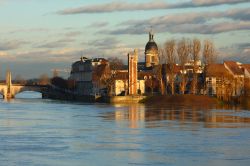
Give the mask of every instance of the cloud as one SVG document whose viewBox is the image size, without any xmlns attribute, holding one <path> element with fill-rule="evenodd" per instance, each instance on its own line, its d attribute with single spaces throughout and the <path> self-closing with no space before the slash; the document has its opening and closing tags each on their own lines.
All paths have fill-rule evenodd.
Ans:
<svg viewBox="0 0 250 166">
<path fill-rule="evenodd" d="M 194 0 L 185 2 L 175 3 L 167 3 L 161 0 L 155 0 L 150 2 L 142 3 L 131 3 L 124 1 L 115 1 L 107 3 L 92 5 L 75 8 L 72 8 L 59 11 L 56 13 L 63 15 L 77 14 L 96 13 L 118 12 L 123 11 L 129 11 L 148 10 L 154 10 L 167 9 L 188 8 L 204 7 L 211 6 L 227 4 L 235 4 L 249 2 L 249 0 L 216 0 L 218 1 L 212 0 Z"/>
<path fill-rule="evenodd" d="M 149 27 L 153 26 L 155 31 L 158 32 L 184 33 L 212 34 L 232 31 L 239 30 L 250 30 L 250 20 L 246 19 L 250 19 L 249 8 L 244 8 L 242 9 L 238 9 L 230 10 L 223 12 L 198 12 L 167 15 L 158 17 L 154 17 L 149 19 L 143 20 L 131 20 L 124 22 L 120 24 L 121 28 L 118 28 L 114 30 L 104 30 L 98 33 L 104 33 L 116 35 L 123 34 L 143 34 L 147 31 Z M 241 16 L 240 13 L 244 13 Z"/>
<path fill-rule="evenodd" d="M 74 42 L 76 40 L 71 38 L 72 36 L 71 37 L 67 37 L 60 39 L 56 41 L 48 41 L 50 42 L 46 41 L 42 42 L 42 45 L 41 43 L 39 44 L 34 45 L 35 48 L 59 48 L 68 46 L 69 44 Z M 67 36 L 69 35 L 64 35 Z"/>
<path fill-rule="evenodd" d="M 96 48 L 103 49 L 110 49 L 114 48 L 119 47 L 120 43 L 120 41 L 115 38 L 109 37 L 107 38 L 94 40 L 89 42 L 88 45 L 89 45 Z"/>
<path fill-rule="evenodd" d="M 51 42 L 45 43 L 34 47 L 39 48 L 55 48 L 64 47 L 67 45 L 63 42 L 59 42 L 55 41 L 57 42 Z"/>
<path fill-rule="evenodd" d="M 250 21 L 250 8 L 245 8 L 241 9 L 233 9 L 228 11 L 223 14 L 220 15 L 234 20 L 239 20 Z"/>
<path fill-rule="evenodd" d="M 109 25 L 109 23 L 105 21 L 101 21 L 99 22 L 95 22 L 87 26 L 87 27 L 94 28 L 101 28 L 105 27 Z"/>
<path fill-rule="evenodd" d="M 212 6 L 216 5 L 229 4 L 236 4 L 240 3 L 249 2 L 248 0 L 192 0 L 192 3 L 196 5 L 197 6 Z"/>
<path fill-rule="evenodd" d="M 236 47 L 242 50 L 250 50 L 250 43 L 239 43 L 241 44 L 237 44 Z"/>
<path fill-rule="evenodd" d="M 29 29 L 19 29 L 13 30 L 9 32 L 10 34 L 23 33 L 30 33 L 45 32 L 47 33 L 52 30 L 49 29 L 47 28 L 31 28 Z"/>
<path fill-rule="evenodd" d="M 64 35 L 67 37 L 76 37 L 82 34 L 82 32 L 78 31 L 70 31 L 72 32 L 68 32 Z"/>
<path fill-rule="evenodd" d="M 6 51 L 18 49 L 20 46 L 28 42 L 14 40 L 12 41 L 4 41 L 0 42 L 0 51 Z"/>
<path fill-rule="evenodd" d="M 182 26 L 175 26 L 170 28 L 169 31 L 169 32 L 176 33 L 191 33 L 208 34 L 214 34 L 226 32 L 240 30 L 249 30 L 250 28 L 250 22 L 220 22 L 222 23 L 211 24 L 213 25 L 207 24 L 185 24 Z"/>
<path fill-rule="evenodd" d="M 4 57 L 8 56 L 8 53 L 3 51 L 0 51 L 0 57 Z"/>
<path fill-rule="evenodd" d="M 20 63 L 24 62 L 26 63 L 45 62 L 54 62 L 58 63 L 67 62 L 67 63 L 72 61 L 76 57 L 80 56 L 80 51 L 79 49 L 71 48 L 61 48 L 63 49 L 45 50 L 26 51 L 22 51 L 11 54 L 8 54 L 8 56 L 2 57 L 1 58 L 1 62 L 11 62 Z"/>
<path fill-rule="evenodd" d="M 239 44 L 234 44 L 231 46 L 230 46 L 219 48 L 219 57 L 222 62 L 226 60 L 238 61 L 239 62 L 244 63 L 242 64 L 250 63 L 250 43 L 237 43 Z"/>
</svg>

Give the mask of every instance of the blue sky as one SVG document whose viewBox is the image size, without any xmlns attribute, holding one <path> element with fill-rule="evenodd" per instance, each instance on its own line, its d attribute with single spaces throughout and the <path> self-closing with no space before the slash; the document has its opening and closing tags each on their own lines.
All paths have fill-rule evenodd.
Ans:
<svg viewBox="0 0 250 166">
<path fill-rule="evenodd" d="M 117 57 L 126 60 L 126 54 L 135 48 L 139 48 L 140 60 L 144 59 L 143 55 L 144 47 L 148 40 L 148 31 L 152 25 L 155 32 L 155 40 L 160 47 L 166 40 L 173 39 L 189 38 L 210 39 L 214 42 L 218 53 L 222 60 L 236 60 L 246 63 L 250 63 L 250 4 L 249 0 L 177 0 L 173 1 L 167 0 L 112 0 L 94 0 L 90 1 L 82 0 L 0 0 L 0 20 L 1 24 L 0 33 L 0 77 L 3 77 L 8 67 L 12 70 L 14 77 L 20 75 L 25 78 L 39 77 L 42 73 L 51 74 L 53 69 L 59 69 L 61 75 L 66 76 L 73 62 L 78 60 L 81 55 L 88 57 Z"/>
</svg>

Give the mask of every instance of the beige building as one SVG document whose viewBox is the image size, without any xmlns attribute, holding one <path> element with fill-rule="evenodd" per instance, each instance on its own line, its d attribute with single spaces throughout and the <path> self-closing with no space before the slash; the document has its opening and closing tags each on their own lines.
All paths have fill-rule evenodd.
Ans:
<svg viewBox="0 0 250 166">
<path fill-rule="evenodd" d="M 225 96 L 240 96 L 244 94 L 244 69 L 242 68 L 242 64 L 237 62 L 231 61 L 226 61 L 222 64 L 212 64 L 206 67 L 206 91 L 208 95 Z"/>
<path fill-rule="evenodd" d="M 128 95 L 129 90 L 128 75 L 129 75 L 128 72 L 120 72 L 116 74 L 113 88 L 113 92 L 115 96 L 122 95 Z M 137 80 L 136 81 L 136 93 L 135 95 L 145 94 L 145 82 L 144 78 L 139 76 Z"/>
</svg>

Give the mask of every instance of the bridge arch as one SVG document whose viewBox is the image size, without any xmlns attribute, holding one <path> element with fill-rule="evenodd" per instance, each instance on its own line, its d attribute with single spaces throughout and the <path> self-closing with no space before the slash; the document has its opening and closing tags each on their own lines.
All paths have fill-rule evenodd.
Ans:
<svg viewBox="0 0 250 166">
<path fill-rule="evenodd" d="M 33 91 L 23 91 L 21 92 L 16 94 L 15 97 L 17 99 L 42 99 L 43 98 L 43 94 L 41 92 Z"/>
<path fill-rule="evenodd" d="M 36 86 L 14 86 L 16 85 L 12 86 L 13 90 L 12 89 L 12 93 L 15 97 L 15 95 L 26 91 L 30 91 L 42 93 L 44 92 L 44 87 Z"/>
<path fill-rule="evenodd" d="M 6 99 L 14 98 L 16 94 L 18 94 L 22 92 L 28 91 L 32 91 L 42 93 L 43 96 L 48 90 L 49 86 L 47 85 L 36 85 L 30 84 L 32 85 L 24 84 L 12 84 L 11 76 L 11 72 L 9 71 L 8 70 L 6 77 L 6 83 L 0 83 L 0 94 L 2 94 L 3 98 L 8 98 Z"/>
</svg>

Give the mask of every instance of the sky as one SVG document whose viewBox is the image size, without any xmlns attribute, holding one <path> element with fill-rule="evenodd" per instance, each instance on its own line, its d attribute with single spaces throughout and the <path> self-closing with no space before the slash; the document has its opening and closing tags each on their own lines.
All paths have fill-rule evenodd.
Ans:
<svg viewBox="0 0 250 166">
<path fill-rule="evenodd" d="M 144 48 L 148 40 L 148 33 L 152 27 L 155 34 L 155 41 L 160 48 L 166 41 L 172 39 L 179 40 L 183 38 L 197 38 L 202 41 L 208 39 L 213 41 L 221 61 L 226 60 L 235 60 L 244 63 L 250 63 L 250 0 L 93 0 L 89 1 L 83 0 L 0 0 L 0 78 L 5 78 L 5 73 L 8 69 L 12 71 L 12 77 L 33 78 L 38 78 L 43 74 L 47 74 L 51 76 L 54 69 L 58 70 L 60 76 L 68 77 L 72 63 L 79 60 L 82 55 L 89 58 L 100 57 L 108 58 L 111 57 L 118 57 L 126 61 L 127 53 L 132 51 L 137 47 L 139 50 L 139 58 L 142 62 L 144 58 Z"/>
</svg>

